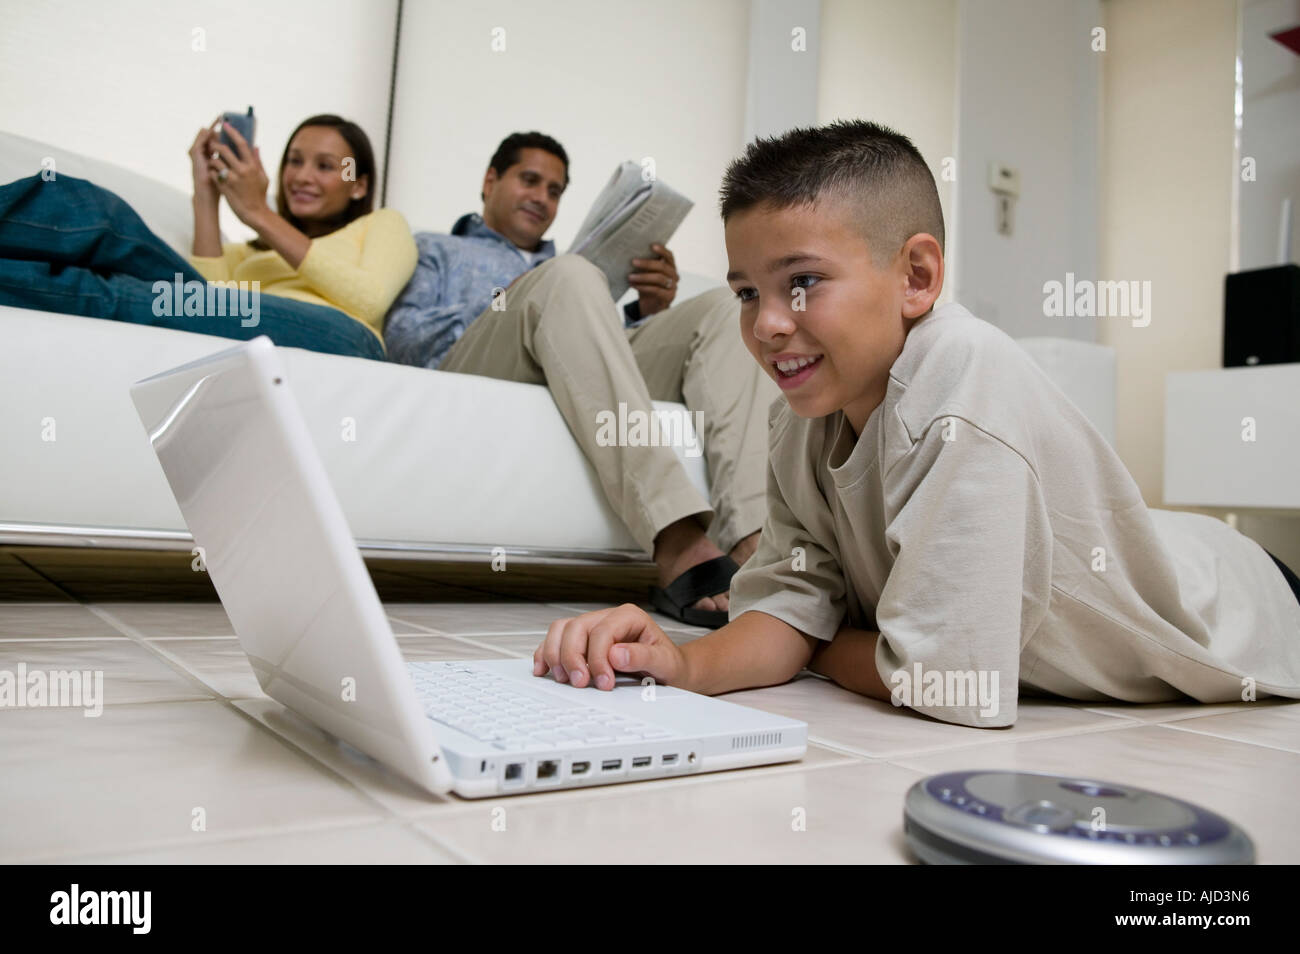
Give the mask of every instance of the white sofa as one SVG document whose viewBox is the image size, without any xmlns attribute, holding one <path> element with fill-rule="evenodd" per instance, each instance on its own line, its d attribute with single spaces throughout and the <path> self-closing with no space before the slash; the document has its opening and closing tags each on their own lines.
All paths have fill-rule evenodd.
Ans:
<svg viewBox="0 0 1300 954">
<path fill-rule="evenodd" d="M 282 348 L 294 389 L 357 540 L 367 554 L 465 560 L 488 560 L 496 546 L 524 560 L 618 563 L 647 560 L 606 498 L 544 387 Z M 229 339 L 0 306 L 0 543 L 189 549 L 190 538 L 128 395 L 129 384 L 142 378 L 232 345 Z M 57 172 L 89 179 L 124 197 L 158 235 L 184 255 L 192 231 L 189 196 L 118 167 L 0 132 L 0 183 L 35 174 L 51 156 Z M 1037 339 L 1025 345 L 1108 437 L 1113 439 L 1114 364 L 1110 349 L 1059 339 Z M 681 447 L 676 449 L 692 480 L 707 500 L 708 479 L 703 456 L 689 457 Z M 682 284 L 683 297 L 705 289 L 710 282 L 698 277 Z M 660 402 L 661 411 L 681 408 Z"/>
</svg>

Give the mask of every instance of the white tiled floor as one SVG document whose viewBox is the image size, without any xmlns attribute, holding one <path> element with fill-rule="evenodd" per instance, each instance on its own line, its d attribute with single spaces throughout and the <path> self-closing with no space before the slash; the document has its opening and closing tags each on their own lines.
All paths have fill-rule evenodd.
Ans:
<svg viewBox="0 0 1300 954">
<path fill-rule="evenodd" d="M 1146 786 L 1198 802 L 1239 822 L 1254 839 L 1261 863 L 1300 862 L 1300 833 L 1292 824 L 1290 792 L 1300 785 L 1300 704 L 1108 706 L 1022 700 L 1017 726 L 1003 731 L 950 726 L 848 692 L 809 674 L 782 686 L 729 694 L 728 700 L 808 721 L 812 744 L 802 762 L 700 776 L 479 801 L 428 795 L 355 750 L 342 746 L 262 694 L 219 605 L 199 603 L 78 603 L 65 599 L 47 603 L 0 603 L 0 668 L 103 670 L 106 707 L 97 719 L 72 709 L 0 709 L 0 862 L 365 862 L 444 863 L 559 861 L 592 862 L 911 862 L 901 830 L 902 799 L 909 786 L 929 773 L 966 767 L 1002 767 L 1076 774 Z M 551 621 L 603 605 L 516 601 L 388 605 L 401 649 L 409 660 L 530 656 Z M 699 637 L 704 631 L 663 620 L 678 643 Z"/>
</svg>

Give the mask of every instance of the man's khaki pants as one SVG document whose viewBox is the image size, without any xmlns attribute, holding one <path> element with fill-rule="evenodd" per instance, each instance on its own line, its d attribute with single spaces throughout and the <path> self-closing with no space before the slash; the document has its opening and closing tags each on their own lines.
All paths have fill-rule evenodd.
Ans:
<svg viewBox="0 0 1300 954">
<path fill-rule="evenodd" d="M 743 346 L 739 329 L 737 300 L 727 288 L 715 289 L 670 307 L 633 329 L 622 328 L 603 273 L 581 256 L 562 255 L 520 277 L 496 304 L 475 319 L 439 365 L 438 370 L 546 385 L 579 445 L 596 470 L 606 496 L 640 545 L 651 554 L 655 535 L 675 521 L 693 515 L 708 529 L 709 538 L 724 552 L 761 527 L 766 514 L 765 492 L 768 407 L 780 391 Z M 711 502 L 703 501 L 671 446 L 609 446 L 611 417 L 617 421 L 623 403 L 628 421 L 649 420 L 653 399 L 685 403 L 698 427 L 710 479 Z"/>
</svg>

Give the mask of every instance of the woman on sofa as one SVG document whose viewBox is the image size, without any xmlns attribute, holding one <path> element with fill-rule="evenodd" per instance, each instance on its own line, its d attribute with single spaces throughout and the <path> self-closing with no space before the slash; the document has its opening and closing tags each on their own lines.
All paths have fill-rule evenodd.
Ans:
<svg viewBox="0 0 1300 954">
<path fill-rule="evenodd" d="M 408 226 L 394 209 L 373 210 L 374 159 L 369 141 L 360 127 L 336 116 L 320 115 L 301 122 L 286 145 L 277 176 L 277 210 L 266 204 L 268 180 L 257 149 L 251 149 L 235 129 L 224 127 L 234 147 L 221 144 L 217 129 L 201 129 L 190 149 L 194 186 L 195 235 L 191 262 L 156 237 L 125 201 L 93 184 L 64 175 L 32 177 L 0 187 L 0 303 L 244 339 L 266 333 L 278 345 L 383 360 L 382 318 L 415 269 L 417 251 Z M 252 242 L 220 245 L 217 206 L 223 196 L 236 215 L 258 234 Z"/>
</svg>

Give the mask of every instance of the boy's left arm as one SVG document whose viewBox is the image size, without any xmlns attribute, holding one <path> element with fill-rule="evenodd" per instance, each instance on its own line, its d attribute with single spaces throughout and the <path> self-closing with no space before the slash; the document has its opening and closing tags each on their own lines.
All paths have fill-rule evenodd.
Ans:
<svg viewBox="0 0 1300 954">
<path fill-rule="evenodd" d="M 832 641 L 817 646 L 807 667 L 810 671 L 828 678 L 845 689 L 882 701 L 891 701 L 892 693 L 880 678 L 875 661 L 879 632 L 856 629 L 846 626 L 836 632 Z"/>
</svg>

